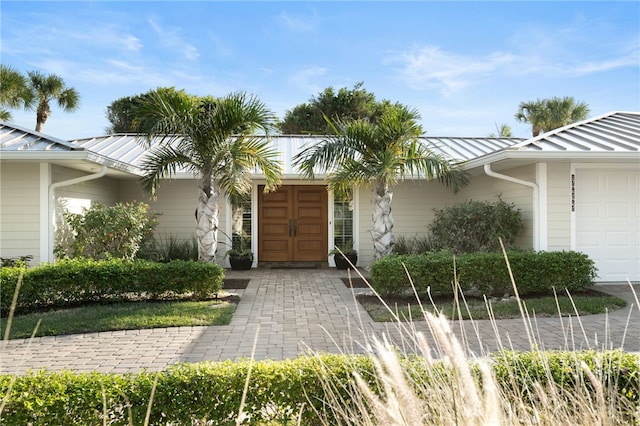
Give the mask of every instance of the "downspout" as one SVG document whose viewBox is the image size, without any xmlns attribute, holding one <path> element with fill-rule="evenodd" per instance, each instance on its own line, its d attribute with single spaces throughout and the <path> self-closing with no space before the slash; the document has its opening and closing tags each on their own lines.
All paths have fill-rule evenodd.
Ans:
<svg viewBox="0 0 640 426">
<path fill-rule="evenodd" d="M 491 169 L 491 164 L 484 164 L 484 171 L 486 175 L 492 177 L 514 183 L 529 187 L 533 189 L 533 249 L 537 251 L 540 250 L 540 237 L 539 232 L 540 228 L 539 195 L 539 188 L 537 184 L 510 176 L 498 173 Z"/>
<path fill-rule="evenodd" d="M 48 191 L 49 207 L 49 215 L 50 221 L 49 226 L 48 259 L 45 261 L 54 262 L 53 251 L 53 246 L 55 239 L 55 210 L 56 206 L 55 197 L 55 190 L 58 188 L 73 185 L 84 182 L 101 178 L 105 176 L 108 170 L 107 166 L 102 165 L 100 171 L 93 174 L 88 175 L 59 182 L 52 183 L 49 187 Z"/>
</svg>

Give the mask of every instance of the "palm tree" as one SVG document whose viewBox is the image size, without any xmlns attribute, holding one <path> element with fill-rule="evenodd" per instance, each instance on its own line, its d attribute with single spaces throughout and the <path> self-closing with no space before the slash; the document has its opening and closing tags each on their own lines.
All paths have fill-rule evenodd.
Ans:
<svg viewBox="0 0 640 426">
<path fill-rule="evenodd" d="M 199 197 L 196 210 L 196 234 L 198 242 L 199 261 L 215 262 L 218 239 L 218 203 L 223 190 L 231 200 L 250 192 L 251 184 L 249 173 L 257 168 L 265 175 L 266 190 L 272 190 L 280 183 L 281 167 L 277 159 L 277 152 L 272 150 L 264 136 L 254 136 L 259 133 L 266 135 L 275 128 L 277 120 L 274 114 L 260 101 L 243 93 L 234 93 L 222 98 L 200 98 L 188 95 L 182 91 L 169 90 L 153 92 L 140 106 L 137 112 L 139 127 L 146 136 L 146 143 L 151 149 L 142 166 L 144 173 L 141 184 L 154 197 L 162 179 L 173 176 L 181 168 L 199 177 Z M 156 145 L 152 142 L 156 136 L 161 139 Z"/>
<path fill-rule="evenodd" d="M 467 183 L 467 175 L 445 158 L 432 152 L 419 142 L 419 137 L 423 131 L 417 121 L 420 117 L 417 111 L 400 105 L 386 108 L 376 123 L 362 120 L 339 122 L 334 128 L 336 135 L 328 137 L 294 157 L 294 165 L 298 166 L 305 177 L 313 178 L 315 173 L 326 172 L 329 189 L 339 194 L 347 194 L 352 187 L 371 185 L 373 194 L 372 235 L 375 260 L 391 253 L 395 241 L 392 233 L 393 221 L 391 212 L 392 188 L 407 177 L 435 178 L 447 186 L 451 186 L 456 190 Z"/>
<path fill-rule="evenodd" d="M 587 104 L 582 102 L 576 103 L 573 97 L 562 97 L 564 98 L 553 97 L 547 101 L 548 117 L 548 128 L 544 131 L 549 131 L 558 128 L 563 127 L 576 122 L 581 121 L 587 118 L 590 110 Z"/>
<path fill-rule="evenodd" d="M 539 99 L 535 101 L 522 102 L 519 104 L 518 111 L 515 115 L 516 119 L 521 122 L 527 122 L 531 124 L 533 137 L 538 136 L 545 128 L 548 120 L 547 117 L 546 101 Z"/>
<path fill-rule="evenodd" d="M 54 100 L 57 101 L 59 107 L 66 112 L 71 112 L 78 109 L 80 98 L 78 92 L 73 88 L 67 87 L 62 78 L 54 74 L 45 75 L 37 71 L 28 72 L 28 82 L 32 95 L 37 100 L 36 119 L 36 131 L 41 132 L 45 123 L 51 114 L 50 102 Z"/>
<path fill-rule="evenodd" d="M 6 107 L 13 108 L 30 107 L 32 100 L 32 95 L 27 84 L 26 78 L 20 73 L 14 69 L 0 64 L 0 107 Z M 0 111 L 0 120 L 6 121 L 10 121 L 12 117 L 10 112 L 2 108 Z"/>
<path fill-rule="evenodd" d="M 582 102 L 576 103 L 573 97 L 553 98 L 520 103 L 518 111 L 515 116 L 518 121 L 525 122 L 529 122 L 532 126 L 532 132 L 534 138 L 542 132 L 546 132 L 586 119 L 589 113 L 589 109 L 588 105 Z"/>
</svg>

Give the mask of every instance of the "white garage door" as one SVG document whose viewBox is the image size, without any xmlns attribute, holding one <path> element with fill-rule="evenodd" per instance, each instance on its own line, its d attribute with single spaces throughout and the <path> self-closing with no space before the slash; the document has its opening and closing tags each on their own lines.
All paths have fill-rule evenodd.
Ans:
<svg viewBox="0 0 640 426">
<path fill-rule="evenodd" d="M 604 282 L 613 281 L 640 281 L 640 174 L 638 169 L 586 169 L 576 169 L 575 193 L 576 249 L 589 255 L 595 262 L 598 269 L 598 281 Z"/>
</svg>

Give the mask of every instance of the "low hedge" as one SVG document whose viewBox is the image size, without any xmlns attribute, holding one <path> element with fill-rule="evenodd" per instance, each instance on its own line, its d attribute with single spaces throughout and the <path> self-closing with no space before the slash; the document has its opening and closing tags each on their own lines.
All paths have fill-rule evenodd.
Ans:
<svg viewBox="0 0 640 426">
<path fill-rule="evenodd" d="M 181 296 L 190 294 L 197 298 L 202 298 L 220 291 L 223 277 L 223 270 L 219 265 L 192 261 L 174 261 L 167 264 L 144 261 L 126 261 L 118 259 L 99 261 L 88 259 L 69 259 L 28 269 L 17 267 L 6 267 L 0 269 L 0 310 L 0 316 L 7 316 L 20 274 L 24 273 L 15 311 L 21 313 L 55 307 L 62 307 L 101 302 L 135 299 L 154 299 L 169 296 Z"/>
<path fill-rule="evenodd" d="M 480 253 L 462 254 L 454 257 L 450 252 L 442 251 L 415 255 L 393 255 L 374 262 L 371 268 L 371 284 L 383 296 L 398 296 L 413 293 L 407 271 L 413 282 L 420 297 L 425 298 L 429 296 L 453 296 L 454 270 L 462 292 L 499 296 L 513 292 L 506 262 L 502 253 Z M 597 270 L 594 263 L 585 253 L 571 251 L 538 252 L 530 251 L 509 251 L 507 255 L 520 295 L 541 294 L 552 294 L 554 288 L 560 291 L 566 289 L 573 292 L 583 291 L 593 284 Z"/>
<path fill-rule="evenodd" d="M 33 372 L 23 376 L 0 375 L 0 398 L 6 398 L 0 422 L 4 424 L 65 425 L 103 424 L 105 407 L 108 425 L 143 424 L 154 381 L 158 379 L 151 411 L 150 424 L 196 424 L 233 425 L 238 413 L 250 363 L 246 361 L 205 362 L 196 364 L 179 364 L 159 373 L 118 374 L 58 372 Z M 324 355 L 281 361 L 259 361 L 254 364 L 251 372 L 245 408 L 248 415 L 245 424 L 262 424 L 269 421 L 307 425 L 320 424 L 322 418 L 331 425 L 332 409 L 339 400 L 341 405 L 353 403 L 349 393 L 352 389 L 353 371 L 358 371 L 376 390 L 373 361 L 367 356 Z M 498 386 L 509 395 L 528 395 L 535 380 L 545 384 L 553 380 L 570 394 L 581 369 L 581 361 L 592 367 L 608 389 L 632 404 L 637 404 L 640 387 L 639 360 L 637 355 L 617 351 L 599 352 L 579 352 L 507 353 L 496 356 L 492 363 Z M 428 369 L 423 359 L 410 358 L 403 361 L 405 369 L 419 383 L 429 383 L 429 374 L 442 375 L 442 369 Z M 442 383 L 442 377 L 432 377 L 431 382 Z M 550 365 L 550 374 L 545 373 L 544 365 Z M 13 379 L 13 388 L 6 396 Z"/>
</svg>

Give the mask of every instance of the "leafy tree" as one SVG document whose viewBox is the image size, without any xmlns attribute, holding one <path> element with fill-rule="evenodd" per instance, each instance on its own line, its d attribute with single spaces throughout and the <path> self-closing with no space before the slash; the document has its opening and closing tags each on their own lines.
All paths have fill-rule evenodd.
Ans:
<svg viewBox="0 0 640 426">
<path fill-rule="evenodd" d="M 168 90 L 149 93 L 145 100 L 136 110 L 136 118 L 140 131 L 146 135 L 146 143 L 151 149 L 143 164 L 144 174 L 142 185 L 154 197 L 162 179 L 173 176 L 180 168 L 199 176 L 199 196 L 196 211 L 196 236 L 198 241 L 199 261 L 215 262 L 218 239 L 218 202 L 223 190 L 232 201 L 251 190 L 250 172 L 259 167 L 265 177 L 267 191 L 273 189 L 280 183 L 281 167 L 277 159 L 277 152 L 271 149 L 265 137 L 253 136 L 261 132 L 267 134 L 275 128 L 277 119 L 258 99 L 241 92 L 233 93 L 222 98 L 198 98 L 180 91 Z M 152 140 L 156 137 L 161 138 L 157 144 Z"/>
<path fill-rule="evenodd" d="M 330 134 L 333 129 L 324 117 L 328 117 L 331 121 L 364 119 L 374 122 L 381 116 L 383 111 L 393 105 L 387 100 L 377 102 L 374 94 L 369 92 L 363 88 L 363 82 L 358 82 L 352 89 L 342 88 L 336 92 L 333 87 L 329 87 L 310 99 L 308 103 L 303 103 L 286 112 L 284 120 L 280 124 L 280 129 L 283 134 Z"/>
<path fill-rule="evenodd" d="M 535 101 L 521 102 L 518 110 L 515 116 L 518 121 L 531 123 L 532 129 L 532 134 L 534 138 L 542 132 L 546 132 L 586 119 L 589 113 L 589 109 L 588 105 L 582 102 L 576 102 L 573 97 L 554 97 L 550 99 L 539 99 Z"/>
<path fill-rule="evenodd" d="M 41 132 L 45 123 L 51 114 L 50 102 L 55 100 L 60 108 L 67 112 L 71 112 L 78 109 L 80 100 L 78 92 L 73 88 L 67 87 L 62 78 L 54 74 L 46 75 L 36 71 L 28 72 L 28 84 L 33 97 L 37 103 L 36 116 L 36 131 Z"/>
<path fill-rule="evenodd" d="M 21 73 L 10 67 L 6 66 L 0 64 L 0 120 L 9 121 L 12 119 L 11 113 L 4 107 L 15 109 L 23 107 L 27 108 L 32 104 L 32 94 L 28 87 L 27 80 Z"/>
<path fill-rule="evenodd" d="M 136 110 L 151 94 L 159 92 L 175 92 L 175 87 L 158 87 L 160 88 L 149 90 L 148 92 L 132 96 L 123 97 L 114 101 L 107 107 L 106 116 L 111 125 L 104 130 L 109 134 L 122 133 L 139 133 L 138 124 L 136 118 Z"/>
<path fill-rule="evenodd" d="M 334 129 L 336 136 L 329 136 L 320 142 L 297 155 L 294 159 L 294 164 L 299 166 L 304 176 L 312 178 L 316 172 L 327 172 L 328 187 L 340 194 L 345 194 L 354 186 L 372 186 L 373 193 L 372 236 L 375 260 L 391 253 L 395 240 L 392 232 L 393 226 L 391 207 L 394 186 L 408 176 L 417 176 L 428 179 L 437 179 L 442 183 L 456 190 L 468 182 L 466 174 L 443 157 L 428 150 L 418 139 L 423 132 L 417 121 L 420 117 L 417 111 L 403 106 L 395 106 L 386 109 L 375 123 L 364 119 L 339 121 Z"/>
</svg>

